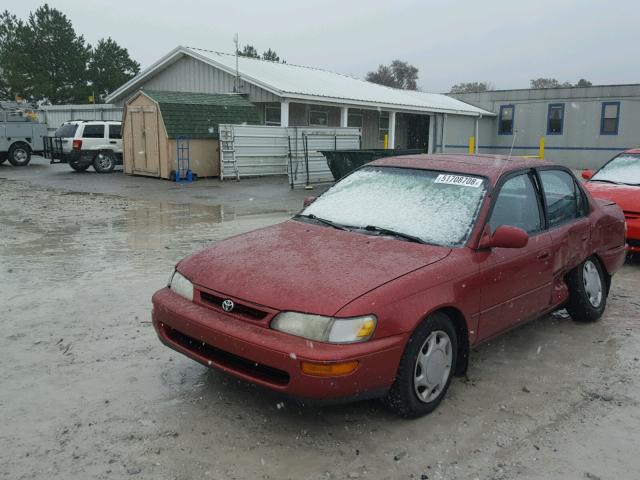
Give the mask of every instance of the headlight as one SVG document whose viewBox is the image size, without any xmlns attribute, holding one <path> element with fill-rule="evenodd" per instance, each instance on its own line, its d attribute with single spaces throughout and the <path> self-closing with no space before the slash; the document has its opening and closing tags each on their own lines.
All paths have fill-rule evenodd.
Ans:
<svg viewBox="0 0 640 480">
<path fill-rule="evenodd" d="M 343 319 L 293 312 L 281 312 L 271 323 L 271 328 L 294 335 L 317 341 L 333 343 L 353 343 L 366 341 L 371 337 L 375 329 L 377 318 L 373 315 Z"/>
<path fill-rule="evenodd" d="M 175 271 L 170 281 L 170 289 L 175 293 L 193 302 L 193 283 L 181 274 L 179 272 Z"/>
</svg>

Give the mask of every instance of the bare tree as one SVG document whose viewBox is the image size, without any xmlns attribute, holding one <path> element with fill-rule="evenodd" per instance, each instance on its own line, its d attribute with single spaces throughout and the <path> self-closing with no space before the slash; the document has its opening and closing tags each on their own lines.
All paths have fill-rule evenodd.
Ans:
<svg viewBox="0 0 640 480">
<path fill-rule="evenodd" d="M 395 60 L 389 65 L 379 65 L 378 69 L 367 73 L 366 78 L 367 81 L 395 88 L 410 90 L 417 90 L 418 68 L 406 62 L 399 60 Z"/>
<path fill-rule="evenodd" d="M 560 83 L 557 79 L 553 78 L 544 78 L 530 79 L 530 88 L 534 89 L 557 88 L 566 87 L 570 87 L 573 85 L 569 82 Z"/>
<path fill-rule="evenodd" d="M 475 93 L 488 91 L 494 89 L 494 85 L 487 81 L 483 82 L 464 82 L 455 85 L 451 87 L 450 93 Z"/>
</svg>

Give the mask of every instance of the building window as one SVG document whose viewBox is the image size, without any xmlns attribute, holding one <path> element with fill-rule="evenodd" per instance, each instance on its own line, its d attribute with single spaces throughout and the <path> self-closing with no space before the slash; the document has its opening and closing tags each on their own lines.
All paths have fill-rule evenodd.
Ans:
<svg viewBox="0 0 640 480">
<path fill-rule="evenodd" d="M 269 106 L 265 106 L 265 125 L 270 126 L 281 126 L 281 111 L 280 107 Z"/>
<path fill-rule="evenodd" d="M 600 131 L 601 135 L 617 135 L 619 126 L 620 102 L 602 102 L 601 121 L 601 127 Z"/>
<path fill-rule="evenodd" d="M 547 135 L 563 135 L 564 108 L 564 104 L 550 104 L 548 108 Z"/>
<path fill-rule="evenodd" d="M 385 135 L 389 135 L 389 112 L 381 112 L 379 118 L 379 141 L 384 141 Z"/>
<path fill-rule="evenodd" d="M 514 118 L 514 113 L 515 109 L 514 105 L 502 105 L 500 108 L 498 124 L 498 134 L 503 135 L 509 135 L 513 134 Z"/>
<path fill-rule="evenodd" d="M 309 126 L 321 126 L 325 127 L 328 126 L 328 112 L 324 111 L 320 111 L 310 110 L 309 115 Z"/>
<path fill-rule="evenodd" d="M 348 113 L 347 126 L 350 127 L 356 127 L 361 128 L 363 124 L 363 117 L 362 113 Z"/>
</svg>

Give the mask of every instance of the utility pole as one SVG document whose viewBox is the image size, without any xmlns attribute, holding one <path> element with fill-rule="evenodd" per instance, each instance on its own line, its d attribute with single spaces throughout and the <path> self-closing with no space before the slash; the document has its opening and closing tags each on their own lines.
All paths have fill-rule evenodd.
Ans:
<svg viewBox="0 0 640 480">
<path fill-rule="evenodd" d="M 238 63 L 239 51 L 238 36 L 237 32 L 234 36 L 235 49 L 236 63 L 236 76 L 234 84 L 234 91 L 235 93 L 239 93 L 240 85 L 239 70 Z"/>
</svg>

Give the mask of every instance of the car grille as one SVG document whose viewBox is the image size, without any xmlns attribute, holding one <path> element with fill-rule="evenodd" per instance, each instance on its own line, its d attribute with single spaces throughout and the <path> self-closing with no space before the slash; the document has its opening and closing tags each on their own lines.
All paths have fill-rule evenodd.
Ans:
<svg viewBox="0 0 640 480">
<path fill-rule="evenodd" d="M 632 247 L 640 247 L 640 240 L 632 239 L 627 239 L 627 244 Z"/>
<path fill-rule="evenodd" d="M 257 309 L 248 305 L 234 301 L 234 307 L 232 311 L 226 312 L 222 307 L 222 302 L 228 298 L 202 291 L 200 291 L 200 298 L 203 304 L 225 313 L 235 314 L 247 318 L 254 320 L 264 320 L 269 314 L 269 312 Z"/>
<path fill-rule="evenodd" d="M 261 380 L 280 385 L 288 385 L 290 377 L 287 372 L 265 365 L 261 364 L 220 349 L 193 338 L 164 324 L 164 330 L 167 337 L 172 341 L 186 349 L 199 355 L 216 364 Z"/>
<path fill-rule="evenodd" d="M 623 212 L 626 220 L 635 220 L 640 219 L 640 212 L 636 212 L 625 211 Z"/>
</svg>

